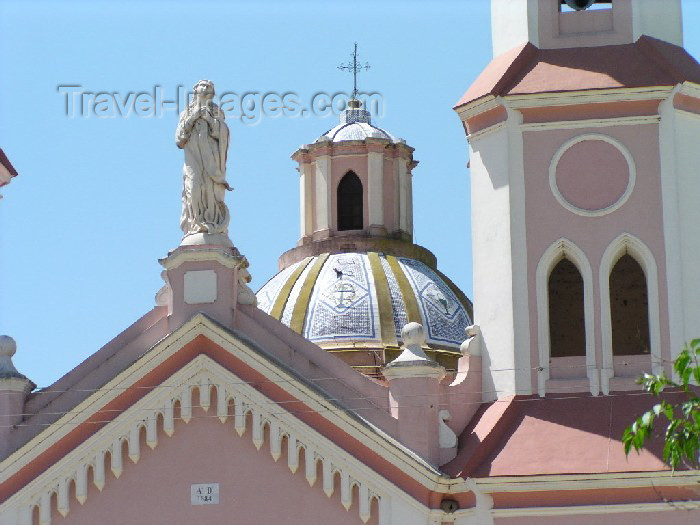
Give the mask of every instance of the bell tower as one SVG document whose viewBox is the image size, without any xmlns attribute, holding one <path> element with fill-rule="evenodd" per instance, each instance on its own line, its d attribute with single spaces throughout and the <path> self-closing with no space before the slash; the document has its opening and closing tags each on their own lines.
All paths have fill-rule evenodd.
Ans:
<svg viewBox="0 0 700 525">
<path fill-rule="evenodd" d="M 634 43 L 640 36 L 645 35 L 679 46 L 683 44 L 680 0 L 664 0 L 660 2 L 654 0 L 492 0 L 492 37 L 494 58 L 515 47 L 529 42 L 541 49 L 553 49 Z"/>
<path fill-rule="evenodd" d="M 700 154 L 693 142 L 700 132 L 700 66 L 682 47 L 680 1 L 616 0 L 609 2 L 577 0 L 492 0 L 493 59 L 454 107 L 463 123 L 470 149 L 474 270 L 474 322 L 481 326 L 484 340 L 484 391 L 495 391 L 494 397 L 521 394 L 587 391 L 594 395 L 634 388 L 634 379 L 643 371 L 665 371 L 685 341 L 698 336 L 700 274 L 694 261 L 700 256 L 700 179 L 695 174 Z"/>
</svg>

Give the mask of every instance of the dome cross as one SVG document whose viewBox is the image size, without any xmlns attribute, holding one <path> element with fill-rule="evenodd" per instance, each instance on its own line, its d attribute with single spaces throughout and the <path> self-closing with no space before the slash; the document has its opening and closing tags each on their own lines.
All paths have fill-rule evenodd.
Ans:
<svg viewBox="0 0 700 525">
<path fill-rule="evenodd" d="M 351 53 L 352 60 L 337 66 L 339 70 L 351 72 L 353 75 L 353 90 L 351 98 L 356 99 L 358 94 L 357 85 L 357 74 L 363 70 L 367 71 L 371 67 L 367 61 L 364 65 L 358 62 L 357 44 L 355 41 L 354 46 L 354 50 L 352 54 Z"/>
</svg>

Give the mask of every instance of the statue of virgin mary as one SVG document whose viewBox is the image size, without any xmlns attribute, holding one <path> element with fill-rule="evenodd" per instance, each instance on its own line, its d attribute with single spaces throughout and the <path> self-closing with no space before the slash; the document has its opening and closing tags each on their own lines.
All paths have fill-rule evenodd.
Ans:
<svg viewBox="0 0 700 525">
<path fill-rule="evenodd" d="M 229 140 L 229 131 L 225 121 L 224 112 L 213 102 L 214 86 L 210 80 L 200 80 L 194 87 L 194 98 L 180 116 L 176 132 L 176 145 L 185 151 L 185 160 L 183 168 L 183 181 L 181 226 L 184 236 L 182 244 L 230 244 L 228 237 L 229 212 L 224 200 L 226 190 L 232 190 L 226 180 L 226 163 Z"/>
</svg>

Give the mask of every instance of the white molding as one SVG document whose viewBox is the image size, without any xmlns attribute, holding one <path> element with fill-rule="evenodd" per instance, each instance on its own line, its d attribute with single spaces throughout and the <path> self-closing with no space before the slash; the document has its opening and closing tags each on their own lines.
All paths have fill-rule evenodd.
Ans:
<svg viewBox="0 0 700 525">
<path fill-rule="evenodd" d="M 529 123 L 525 123 L 520 126 L 524 131 L 543 131 L 569 129 L 592 128 L 619 126 L 636 126 L 648 124 L 658 124 L 661 118 L 657 115 L 651 116 L 633 116 L 608 118 L 588 119 L 561 121 Z"/>
<path fill-rule="evenodd" d="M 235 269 L 243 267 L 247 267 L 247 259 L 243 256 L 229 254 L 230 249 L 223 248 L 202 248 L 198 247 L 196 250 L 180 248 L 175 250 L 166 258 L 159 259 L 159 263 L 168 270 L 174 269 L 186 262 L 214 261 L 229 269 Z"/>
<path fill-rule="evenodd" d="M 610 302 L 609 276 L 615 264 L 626 252 L 630 255 L 640 264 L 645 275 L 647 287 L 647 300 L 652 372 L 656 374 L 663 370 L 661 354 L 660 333 L 658 275 L 657 265 L 652 252 L 641 240 L 629 233 L 625 232 L 620 235 L 609 244 L 602 256 L 599 271 L 599 285 L 601 305 L 601 326 L 603 365 L 601 372 L 601 386 L 604 394 L 609 394 L 609 380 L 614 376 L 612 338 L 612 326 Z"/>
<path fill-rule="evenodd" d="M 459 117 L 463 122 L 475 116 L 496 108 L 500 105 L 495 96 L 491 95 L 487 95 L 465 105 L 454 108 Z"/>
<path fill-rule="evenodd" d="M 632 473 L 628 472 L 589 474 L 552 475 L 523 476 L 483 478 L 474 478 L 467 481 L 475 483 L 483 493 L 511 492 L 533 492 L 559 490 L 591 490 L 620 488 L 695 486 L 700 483 L 700 471 L 673 471 L 665 471 L 642 473 Z"/>
<path fill-rule="evenodd" d="M 86 470 L 102 461 L 106 452 L 111 452 L 113 473 L 118 477 L 122 469 L 121 443 L 128 442 L 128 458 L 136 464 L 141 456 L 138 447 L 141 429 L 162 416 L 166 428 L 172 415 L 172 408 L 178 401 L 182 408 L 182 419 L 187 424 L 186 408 L 191 407 L 192 389 L 217 388 L 217 397 L 226 401 L 217 405 L 215 416 L 225 425 L 228 418 L 228 403 L 233 399 L 238 410 L 235 419 L 242 423 L 242 428 L 236 426 L 239 436 L 245 433 L 245 414 L 253 413 L 252 439 L 260 451 L 264 425 L 270 426 L 270 454 L 275 462 L 279 457 L 279 446 L 283 436 L 288 436 L 289 458 L 298 458 L 300 449 L 304 448 L 311 461 L 307 462 L 307 468 L 312 468 L 315 475 L 317 461 L 321 461 L 330 468 L 325 469 L 324 486 L 330 487 L 330 496 L 334 490 L 332 477 L 338 471 L 343 481 L 341 488 L 343 505 L 347 510 L 352 503 L 352 486 L 358 486 L 360 498 L 357 506 L 364 523 L 370 518 L 371 499 L 375 498 L 382 508 L 384 494 L 390 492 L 395 496 L 406 497 L 400 489 L 365 465 L 330 440 L 299 420 L 282 406 L 275 403 L 207 356 L 199 355 L 163 382 L 167 387 L 154 389 L 26 485 L 0 506 L 0 512 L 13 507 L 25 512 L 39 506 L 43 517 L 41 525 L 50 523 L 51 493 L 58 493 L 58 511 L 64 516 L 69 513 L 67 488 L 72 480 L 77 487 L 85 485 Z M 209 409 L 206 394 L 202 406 L 205 411 Z M 151 441 L 151 449 L 157 447 L 157 441 Z M 87 498 L 86 492 L 80 497 Z"/>
<path fill-rule="evenodd" d="M 534 516 L 556 516 L 579 515 L 591 515 L 625 513 L 656 512 L 662 511 L 693 510 L 700 508 L 700 501 L 696 500 L 690 501 L 680 501 L 645 503 L 618 504 L 600 505 L 587 505 L 544 507 L 510 508 L 494 509 L 492 512 L 494 517 L 504 518 L 509 517 Z"/>
<path fill-rule="evenodd" d="M 506 121 L 502 121 L 495 124 L 471 134 L 467 134 L 467 139 L 470 143 L 474 141 L 478 140 L 493 133 L 501 130 L 506 127 L 507 123 Z"/>
<path fill-rule="evenodd" d="M 618 88 L 572 91 L 553 93 L 547 93 L 516 95 L 506 95 L 505 98 L 515 109 L 599 103 L 665 99 L 671 91 L 672 87 L 664 86 L 662 87 L 625 88 Z"/>
<path fill-rule="evenodd" d="M 515 109 L 560 106 L 599 103 L 665 99 L 671 91 L 673 87 L 663 86 L 656 87 L 632 88 L 618 88 L 572 91 L 553 93 L 540 93 L 517 95 L 506 95 L 502 97 Z M 461 120 L 464 121 L 476 115 L 495 108 L 499 105 L 496 96 L 490 94 L 455 108 Z M 695 85 L 687 82 L 683 85 L 688 85 L 689 94 L 694 91 Z M 700 85 L 696 89 L 700 90 Z"/>
<path fill-rule="evenodd" d="M 618 209 L 627 202 L 634 188 L 636 181 L 636 166 L 633 157 L 627 148 L 619 141 L 607 135 L 590 133 L 577 136 L 567 141 L 559 148 L 550 161 L 549 170 L 549 185 L 553 195 L 559 203 L 568 210 L 578 215 L 589 217 L 598 217 L 606 215 Z M 575 145 L 585 141 L 603 141 L 615 147 L 624 157 L 627 163 L 628 169 L 628 181 L 627 186 L 624 192 L 616 202 L 606 208 L 595 210 L 588 210 L 579 208 L 567 201 L 565 197 L 561 194 L 557 185 L 556 174 L 558 163 L 565 152 Z"/>
<path fill-rule="evenodd" d="M 592 268 L 584 252 L 570 240 L 565 238 L 560 238 L 549 247 L 540 258 L 536 272 L 536 290 L 538 331 L 539 365 L 543 370 L 538 373 L 538 393 L 542 398 L 546 393 L 546 380 L 550 378 L 550 368 L 549 364 L 551 351 L 550 338 L 548 282 L 552 269 L 564 258 L 570 260 L 577 268 L 583 280 L 584 288 L 585 344 L 586 375 L 589 380 L 590 391 L 592 395 L 599 395 L 599 375 L 596 367 L 593 280 Z"/>
<path fill-rule="evenodd" d="M 695 83 L 690 81 L 686 81 L 681 84 L 679 89 L 676 90 L 684 95 L 696 98 L 700 98 L 700 84 Z"/>
<path fill-rule="evenodd" d="M 700 120 L 700 114 L 676 108 L 673 108 L 673 111 L 678 115 L 689 119 L 696 120 Z"/>
</svg>

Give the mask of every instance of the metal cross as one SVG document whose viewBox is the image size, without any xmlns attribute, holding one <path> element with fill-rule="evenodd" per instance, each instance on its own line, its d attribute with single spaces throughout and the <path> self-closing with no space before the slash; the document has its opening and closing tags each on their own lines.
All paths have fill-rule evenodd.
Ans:
<svg viewBox="0 0 700 525">
<path fill-rule="evenodd" d="M 352 62 L 344 63 L 338 66 L 338 69 L 345 71 L 352 72 L 354 80 L 354 86 L 352 94 L 352 98 L 355 99 L 358 93 L 357 86 L 357 74 L 361 71 L 370 69 L 370 66 L 367 62 L 363 65 L 358 62 L 357 44 L 355 41 L 354 46 L 354 50 L 351 56 L 352 58 Z"/>
</svg>

